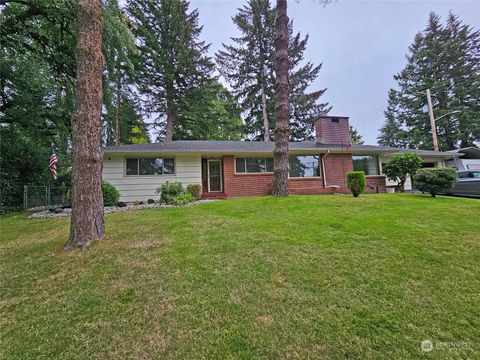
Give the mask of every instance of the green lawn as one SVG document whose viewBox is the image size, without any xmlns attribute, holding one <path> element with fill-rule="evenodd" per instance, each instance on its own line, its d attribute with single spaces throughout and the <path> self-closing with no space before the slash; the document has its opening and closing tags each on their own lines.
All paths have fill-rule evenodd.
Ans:
<svg viewBox="0 0 480 360">
<path fill-rule="evenodd" d="M 1 217 L 1 359 L 142 359 L 359 358 L 479 358 L 480 351 L 480 201 L 472 199 L 387 194 L 363 196 L 356 199 L 346 196 L 293 196 L 287 199 L 264 197 L 228 200 L 179 209 L 155 209 L 106 215 L 107 235 L 103 241 L 94 242 L 88 252 L 61 250 L 70 229 L 67 219 L 27 221 L 25 213 Z M 430 339 L 437 348 L 428 353 L 420 351 L 420 342 Z"/>
</svg>

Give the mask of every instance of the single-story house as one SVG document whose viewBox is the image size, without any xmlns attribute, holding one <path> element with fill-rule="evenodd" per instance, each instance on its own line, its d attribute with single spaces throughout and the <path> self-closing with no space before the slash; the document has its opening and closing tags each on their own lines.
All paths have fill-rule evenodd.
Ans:
<svg viewBox="0 0 480 360">
<path fill-rule="evenodd" d="M 204 198 L 224 198 L 240 196 L 266 195 L 271 193 L 274 142 L 236 141 L 173 141 L 156 143 L 110 146 L 104 148 L 103 179 L 109 182 L 119 190 L 122 201 L 131 202 L 159 198 L 154 192 L 162 183 L 178 181 L 184 184 L 202 184 Z M 294 194 L 327 194 L 348 192 L 346 185 L 346 174 L 353 170 L 364 170 L 367 180 L 367 192 L 385 192 L 388 187 L 396 185 L 386 180 L 382 172 L 382 165 L 394 154 L 401 153 L 408 150 L 369 145 L 351 145 L 348 117 L 329 116 L 320 118 L 315 123 L 316 137 L 314 141 L 293 142 L 289 143 L 289 193 Z M 454 153 L 422 150 L 412 150 L 422 157 L 425 166 L 445 166 L 445 162 L 459 155 Z"/>
</svg>

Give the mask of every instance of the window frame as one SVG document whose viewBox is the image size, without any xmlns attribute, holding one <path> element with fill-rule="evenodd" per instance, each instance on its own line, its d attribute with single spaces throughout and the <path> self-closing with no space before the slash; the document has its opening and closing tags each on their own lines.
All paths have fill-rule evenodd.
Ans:
<svg viewBox="0 0 480 360">
<path fill-rule="evenodd" d="M 288 178 L 291 179 L 322 179 L 323 177 L 323 158 L 324 154 L 309 154 L 307 155 L 289 155 L 288 162 Z M 290 176 L 290 158 L 295 157 L 311 157 L 309 156 L 313 157 L 318 156 L 318 165 L 319 175 L 311 176 L 300 177 L 296 176 Z"/>
<path fill-rule="evenodd" d="M 169 157 L 149 156 L 143 157 L 139 156 L 141 157 L 125 157 L 124 160 L 124 177 L 143 177 L 141 178 L 151 177 L 176 176 L 177 164 L 176 157 Z M 162 161 L 166 159 L 172 159 L 173 161 L 173 167 L 174 165 L 173 173 L 169 174 L 165 174 L 164 172 L 164 168 L 162 165 L 162 174 L 141 175 L 139 165 L 140 167 L 139 160 L 142 159 L 162 159 Z M 132 159 L 136 159 L 137 161 L 137 174 L 127 174 L 127 160 L 131 160 Z"/>
<path fill-rule="evenodd" d="M 272 159 L 273 162 L 273 157 L 261 156 L 235 156 L 234 159 L 234 171 L 235 175 L 258 175 L 273 174 L 273 169 L 272 167 L 272 171 L 267 171 L 267 159 Z M 246 162 L 247 158 L 256 158 L 254 159 L 263 158 L 265 161 L 265 172 L 248 172 L 247 169 L 247 164 Z M 237 159 L 244 159 L 244 164 L 245 172 L 238 172 L 237 169 Z"/>
<path fill-rule="evenodd" d="M 354 165 L 354 158 L 357 157 L 371 157 L 375 159 L 376 167 L 376 174 L 365 174 L 365 176 L 381 176 L 383 175 L 382 172 L 383 167 L 380 162 L 380 156 L 376 154 L 352 154 L 352 167 L 353 171 L 364 171 L 362 170 L 355 170 Z"/>
</svg>

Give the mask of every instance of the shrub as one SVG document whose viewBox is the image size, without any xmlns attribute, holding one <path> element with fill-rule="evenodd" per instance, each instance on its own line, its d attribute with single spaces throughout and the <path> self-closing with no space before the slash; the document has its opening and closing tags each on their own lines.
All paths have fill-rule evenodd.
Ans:
<svg viewBox="0 0 480 360">
<path fill-rule="evenodd" d="M 165 204 L 172 204 L 172 200 L 175 196 L 179 194 L 184 193 L 184 189 L 182 183 L 180 182 L 168 182 L 167 180 L 167 182 L 163 184 L 158 188 L 157 189 L 156 193 L 161 195 L 160 196 L 160 203 Z"/>
<path fill-rule="evenodd" d="M 393 181 L 397 181 L 399 189 L 402 193 L 404 190 L 404 186 L 407 176 L 413 177 L 417 170 L 421 167 L 422 161 L 421 157 L 414 153 L 408 152 L 407 153 L 394 155 L 390 158 L 389 162 L 383 166 L 383 172 L 387 177 L 389 179 Z"/>
<path fill-rule="evenodd" d="M 366 182 L 365 173 L 362 171 L 355 171 L 347 173 L 347 185 L 354 197 L 358 197 L 361 193 L 365 191 Z"/>
<path fill-rule="evenodd" d="M 193 202 L 197 200 L 191 193 L 187 192 L 183 192 L 174 196 L 171 200 L 171 204 L 174 205 L 185 205 L 189 203 Z"/>
<path fill-rule="evenodd" d="M 448 189 L 452 189 L 455 185 L 457 177 L 456 170 L 449 168 L 425 168 L 417 171 L 414 177 L 414 183 L 417 189 L 423 192 L 429 193 L 435 198 L 438 193 Z"/>
<path fill-rule="evenodd" d="M 189 184 L 186 188 L 186 192 L 191 194 L 196 200 L 200 199 L 202 192 L 202 185 L 200 184 Z"/>
<path fill-rule="evenodd" d="M 105 206 L 114 206 L 118 203 L 120 195 L 118 191 L 113 185 L 109 183 L 104 181 L 102 184 L 103 201 L 104 205 Z"/>
</svg>

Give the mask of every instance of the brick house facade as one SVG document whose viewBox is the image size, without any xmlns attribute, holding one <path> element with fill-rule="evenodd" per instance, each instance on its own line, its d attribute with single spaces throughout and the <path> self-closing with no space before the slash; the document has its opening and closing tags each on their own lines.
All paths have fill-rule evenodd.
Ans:
<svg viewBox="0 0 480 360">
<path fill-rule="evenodd" d="M 112 146 L 104 148 L 105 155 L 103 177 L 119 189 L 122 201 L 135 201 L 156 198 L 155 190 L 165 181 L 178 181 L 185 185 L 192 184 L 202 184 L 204 198 L 220 198 L 267 195 L 272 192 L 274 142 L 245 141 L 174 141 L 169 143 L 159 143 Z M 327 116 L 319 118 L 315 124 L 315 141 L 291 142 L 289 146 L 289 178 L 288 185 L 290 194 L 321 194 L 348 193 L 346 186 L 346 174 L 352 170 L 365 171 L 367 183 L 366 192 L 384 192 L 391 185 L 382 173 L 382 163 L 387 161 L 390 156 L 406 150 L 367 145 L 350 145 L 350 129 L 348 117 Z M 420 155 L 426 163 L 443 166 L 445 161 L 453 157 L 452 153 L 421 150 L 408 150 L 413 151 Z"/>
</svg>

